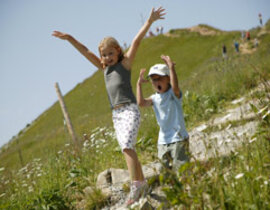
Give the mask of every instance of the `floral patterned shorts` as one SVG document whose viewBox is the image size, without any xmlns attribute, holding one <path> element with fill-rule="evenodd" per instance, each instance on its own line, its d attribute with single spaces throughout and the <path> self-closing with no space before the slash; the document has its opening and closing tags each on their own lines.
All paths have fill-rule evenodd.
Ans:
<svg viewBox="0 0 270 210">
<path fill-rule="evenodd" d="M 140 123 L 140 112 L 137 105 L 133 103 L 131 104 L 124 105 L 117 109 L 114 109 L 112 113 L 113 122 L 116 135 L 118 142 L 123 152 L 124 149 L 131 149 L 135 150 L 135 147 L 137 135 Z"/>
</svg>

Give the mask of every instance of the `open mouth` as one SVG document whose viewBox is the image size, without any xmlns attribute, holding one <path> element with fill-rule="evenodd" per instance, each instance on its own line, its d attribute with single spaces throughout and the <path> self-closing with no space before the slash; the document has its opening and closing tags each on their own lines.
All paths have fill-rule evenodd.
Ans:
<svg viewBox="0 0 270 210">
<path fill-rule="evenodd" d="M 158 87 L 157 87 L 160 92 L 162 88 L 159 84 Z"/>
</svg>

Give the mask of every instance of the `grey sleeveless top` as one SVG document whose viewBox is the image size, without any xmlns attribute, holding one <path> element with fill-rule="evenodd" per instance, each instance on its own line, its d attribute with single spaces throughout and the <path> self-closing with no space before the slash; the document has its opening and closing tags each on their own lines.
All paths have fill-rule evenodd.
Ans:
<svg viewBox="0 0 270 210">
<path fill-rule="evenodd" d="M 111 106 L 111 108 L 114 108 L 114 106 L 125 103 L 136 103 L 136 99 L 133 93 L 130 81 L 131 79 L 131 71 L 125 69 L 121 63 L 122 62 L 118 62 L 118 63 L 112 66 L 109 66 L 105 68 L 104 73 L 104 78 L 107 91 L 109 99 Z"/>
</svg>

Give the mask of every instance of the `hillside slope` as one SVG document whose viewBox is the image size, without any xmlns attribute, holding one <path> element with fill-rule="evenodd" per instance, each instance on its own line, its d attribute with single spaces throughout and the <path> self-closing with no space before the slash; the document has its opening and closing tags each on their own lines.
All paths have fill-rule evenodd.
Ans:
<svg viewBox="0 0 270 210">
<path fill-rule="evenodd" d="M 205 110 L 196 109 L 196 107 L 190 108 L 187 104 L 194 103 L 194 97 L 200 100 L 200 95 L 212 96 L 208 100 L 218 102 L 228 98 L 233 99 L 255 85 L 257 79 L 251 65 L 262 68 L 269 73 L 269 63 L 270 59 L 269 50 L 269 34 L 264 34 L 258 38 L 260 42 L 260 47 L 250 55 L 239 55 L 233 51 L 233 40 L 240 38 L 241 34 L 239 31 L 225 32 L 206 26 L 211 30 L 217 32 L 203 35 L 197 30 L 199 26 L 195 30 L 183 29 L 170 31 L 170 36 L 159 35 L 155 37 L 151 37 L 143 40 L 138 52 L 133 66 L 132 79 L 132 84 L 134 88 L 140 68 L 149 68 L 152 64 L 161 63 L 160 54 L 169 54 L 177 64 L 176 69 L 179 78 L 179 82 L 184 93 L 188 90 L 187 100 L 184 105 L 184 109 L 187 114 L 186 118 L 188 127 L 192 127 L 196 122 L 196 120 L 205 120 L 206 115 L 202 114 Z M 33 158 L 42 158 L 55 153 L 67 143 L 70 143 L 70 138 L 63 123 L 63 117 L 58 103 L 55 103 L 14 139 L 2 148 L 0 155 L 1 163 L 0 167 L 18 168 L 25 164 Z M 91 130 L 97 127 L 112 126 L 111 113 L 104 85 L 103 76 L 102 72 L 96 72 L 93 76 L 80 83 L 71 91 L 65 97 L 65 101 L 78 137 L 82 140 L 83 134 L 91 135 Z M 157 128 L 152 122 L 151 127 L 147 127 L 147 118 L 142 124 L 139 136 L 145 136 L 148 138 L 156 138 Z M 229 59 L 224 61 L 221 54 L 221 46 L 226 43 L 228 49 Z M 144 85 L 145 96 L 151 94 L 152 90 L 151 85 Z M 253 29 L 251 35 L 254 38 L 260 31 L 260 29 Z M 217 105 L 215 105 L 209 113 L 214 115 L 218 110 Z M 143 117 L 149 110 L 142 110 Z M 22 160 L 19 159 L 19 152 L 21 152 Z M 236 70 L 238 71 L 237 76 L 234 75 Z M 269 30 L 266 26 L 265 30 Z M 252 42 L 250 46 L 252 49 Z"/>
</svg>

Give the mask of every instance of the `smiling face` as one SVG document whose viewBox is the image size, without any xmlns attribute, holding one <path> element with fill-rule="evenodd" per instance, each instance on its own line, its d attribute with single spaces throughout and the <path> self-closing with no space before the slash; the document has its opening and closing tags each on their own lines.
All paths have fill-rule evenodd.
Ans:
<svg viewBox="0 0 270 210">
<path fill-rule="evenodd" d="M 109 66 L 115 65 L 115 64 L 123 59 L 123 52 L 117 40 L 112 37 L 105 37 L 100 43 L 98 48 L 100 53 L 101 61 L 104 67 Z"/>
<path fill-rule="evenodd" d="M 100 52 L 102 63 L 106 64 L 104 65 L 106 66 L 110 66 L 114 65 L 118 62 L 120 53 L 121 52 L 120 48 L 110 47 L 102 47 L 100 48 Z"/>
<path fill-rule="evenodd" d="M 155 74 L 154 74 L 150 76 L 152 84 L 153 88 L 154 86 L 155 91 L 157 91 L 159 93 L 164 93 L 169 90 L 170 86 L 170 80 L 169 76 L 162 76 Z"/>
</svg>

